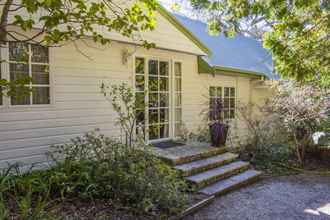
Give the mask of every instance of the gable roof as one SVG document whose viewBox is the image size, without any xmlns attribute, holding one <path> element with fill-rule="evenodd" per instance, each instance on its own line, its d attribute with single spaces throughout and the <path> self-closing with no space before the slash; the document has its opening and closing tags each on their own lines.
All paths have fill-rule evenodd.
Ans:
<svg viewBox="0 0 330 220">
<path fill-rule="evenodd" d="M 185 26 L 180 22 L 178 21 L 176 17 L 169 12 L 160 4 L 158 4 L 157 7 L 157 11 L 164 17 L 173 25 L 180 31 L 190 40 L 204 52 L 208 55 L 211 56 L 211 50 L 198 38 Z"/>
<path fill-rule="evenodd" d="M 177 14 L 173 14 L 176 18 L 178 20 L 202 41 L 207 47 L 211 49 L 212 56 L 203 58 L 205 62 L 214 68 L 214 71 L 225 71 L 243 73 L 262 76 L 272 79 L 276 78 L 276 76 L 273 72 L 273 64 L 271 54 L 267 50 L 263 48 L 261 42 L 251 38 L 238 34 L 233 38 L 226 38 L 224 35 L 214 36 L 209 35 L 206 24 L 200 21 L 194 20 Z"/>
</svg>

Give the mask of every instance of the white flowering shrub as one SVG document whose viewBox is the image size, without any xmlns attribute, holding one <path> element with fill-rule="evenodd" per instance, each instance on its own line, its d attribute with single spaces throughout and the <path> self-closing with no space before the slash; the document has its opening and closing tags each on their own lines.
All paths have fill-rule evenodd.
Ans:
<svg viewBox="0 0 330 220">
<path fill-rule="evenodd" d="M 312 144 L 312 138 L 313 134 L 320 129 L 322 125 L 326 124 L 329 120 L 330 102 L 329 90 L 323 89 L 313 85 L 303 85 L 293 82 L 283 82 L 281 81 L 274 85 L 275 94 L 269 101 L 266 106 L 268 112 L 276 114 L 281 121 L 286 130 L 292 138 L 294 142 L 297 156 L 300 162 L 303 162 L 306 154 L 306 148 Z"/>
</svg>

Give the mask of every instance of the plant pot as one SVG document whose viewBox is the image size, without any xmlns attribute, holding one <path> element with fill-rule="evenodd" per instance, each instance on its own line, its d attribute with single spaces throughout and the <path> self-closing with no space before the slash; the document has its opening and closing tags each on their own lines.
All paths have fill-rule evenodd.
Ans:
<svg viewBox="0 0 330 220">
<path fill-rule="evenodd" d="M 224 124 L 219 122 L 215 122 L 209 126 L 210 130 L 210 134 L 212 146 L 216 147 L 220 147 L 225 146 L 227 138 L 229 127 L 227 124 Z"/>
</svg>

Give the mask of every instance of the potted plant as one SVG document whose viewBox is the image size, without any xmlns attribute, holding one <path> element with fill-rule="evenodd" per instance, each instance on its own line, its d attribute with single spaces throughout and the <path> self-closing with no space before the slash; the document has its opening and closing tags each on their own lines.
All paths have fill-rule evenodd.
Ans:
<svg viewBox="0 0 330 220">
<path fill-rule="evenodd" d="M 212 145 L 213 146 L 217 147 L 221 147 L 225 145 L 226 143 L 229 127 L 229 125 L 224 122 L 223 117 L 224 116 L 223 111 L 223 104 L 220 98 L 216 98 L 211 100 L 209 110 L 209 123 L 210 137 Z"/>
</svg>

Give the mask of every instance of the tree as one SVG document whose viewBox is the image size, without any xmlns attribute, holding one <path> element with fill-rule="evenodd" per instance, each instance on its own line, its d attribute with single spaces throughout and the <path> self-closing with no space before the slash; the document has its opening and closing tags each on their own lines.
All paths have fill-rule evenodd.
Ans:
<svg viewBox="0 0 330 220">
<path fill-rule="evenodd" d="M 329 0 L 220 0 L 216 1 L 208 0 L 190 0 L 192 6 L 197 12 L 202 13 L 207 15 L 210 32 L 223 33 L 230 36 L 236 33 L 241 33 L 262 39 L 264 47 L 272 53 L 276 71 L 282 76 L 286 78 L 291 78 L 302 82 L 315 81 L 323 85 L 330 85 L 330 4 Z"/>
<path fill-rule="evenodd" d="M 154 15 L 154 11 L 157 6 L 156 0 L 130 0 L 122 2 L 110 0 L 97 0 L 93 1 L 79 0 L 0 0 L 0 9 L 1 13 L 0 20 L 0 47 L 5 47 L 8 42 L 26 42 L 50 46 L 60 46 L 65 42 L 70 41 L 83 40 L 90 37 L 96 43 L 107 44 L 111 42 L 106 36 L 106 32 L 114 31 L 126 37 L 132 37 L 142 31 L 152 30 L 155 24 Z M 2 79 L 0 82 L 0 87 L 6 95 L 12 95 L 15 91 L 16 85 L 22 87 L 28 79 L 22 79 L 16 82 L 12 82 Z M 136 40 L 147 48 L 155 46 L 140 37 Z M 5 61 L 0 59 L 1 63 Z"/>
</svg>

